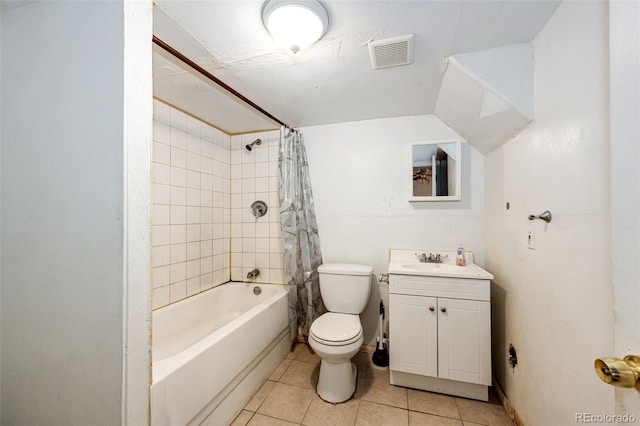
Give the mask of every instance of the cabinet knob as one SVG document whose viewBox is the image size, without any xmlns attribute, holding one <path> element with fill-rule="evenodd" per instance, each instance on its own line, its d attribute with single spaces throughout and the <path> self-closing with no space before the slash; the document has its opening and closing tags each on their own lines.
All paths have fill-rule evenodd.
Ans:
<svg viewBox="0 0 640 426">
<path fill-rule="evenodd" d="M 446 313 L 447 310 L 446 307 L 441 307 L 441 312 Z"/>
<path fill-rule="evenodd" d="M 430 306 L 429 309 L 432 313 L 435 309 L 433 306 Z"/>
</svg>

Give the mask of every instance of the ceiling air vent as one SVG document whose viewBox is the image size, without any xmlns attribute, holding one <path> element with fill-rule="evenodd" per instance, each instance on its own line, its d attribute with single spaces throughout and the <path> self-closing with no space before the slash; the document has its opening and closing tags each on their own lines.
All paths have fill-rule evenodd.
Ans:
<svg viewBox="0 0 640 426">
<path fill-rule="evenodd" d="M 405 65 L 412 63 L 413 59 L 413 34 L 408 35 L 379 40 L 368 43 L 371 63 L 373 69 L 377 69 Z"/>
</svg>

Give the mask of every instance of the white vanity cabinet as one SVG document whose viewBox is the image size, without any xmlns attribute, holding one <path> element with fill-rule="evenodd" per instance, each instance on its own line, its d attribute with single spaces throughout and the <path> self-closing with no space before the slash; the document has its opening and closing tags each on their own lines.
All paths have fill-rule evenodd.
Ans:
<svg viewBox="0 0 640 426">
<path fill-rule="evenodd" d="M 390 377 L 391 384 L 484 400 L 488 400 L 488 388 L 491 384 L 490 293 L 490 279 L 418 275 L 394 274 L 390 267 L 389 284 Z"/>
</svg>

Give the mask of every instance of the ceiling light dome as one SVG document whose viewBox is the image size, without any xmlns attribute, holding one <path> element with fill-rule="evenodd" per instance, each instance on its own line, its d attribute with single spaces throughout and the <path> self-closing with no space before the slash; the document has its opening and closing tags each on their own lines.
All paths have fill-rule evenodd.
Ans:
<svg viewBox="0 0 640 426">
<path fill-rule="evenodd" d="M 326 33 L 329 22 L 329 17 L 327 11 L 319 1 L 315 0 L 268 0 L 263 4 L 262 15 L 263 23 L 277 44 L 295 53 L 310 46 L 318 40 Z"/>
</svg>

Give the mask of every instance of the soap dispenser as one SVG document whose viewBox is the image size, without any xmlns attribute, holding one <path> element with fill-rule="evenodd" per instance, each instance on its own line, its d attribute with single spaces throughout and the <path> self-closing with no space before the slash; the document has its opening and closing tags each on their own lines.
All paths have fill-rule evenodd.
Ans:
<svg viewBox="0 0 640 426">
<path fill-rule="evenodd" d="M 466 257 L 464 249 L 462 245 L 463 244 L 460 244 L 457 250 L 456 259 L 456 265 L 461 266 L 466 266 Z"/>
</svg>

